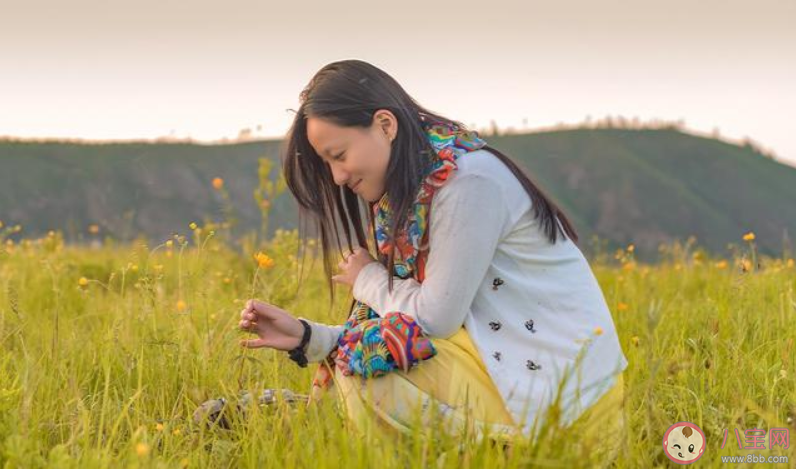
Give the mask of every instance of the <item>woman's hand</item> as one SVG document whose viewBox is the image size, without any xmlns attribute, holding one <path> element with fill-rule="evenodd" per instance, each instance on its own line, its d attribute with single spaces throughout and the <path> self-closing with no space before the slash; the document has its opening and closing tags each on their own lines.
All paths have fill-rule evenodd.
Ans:
<svg viewBox="0 0 796 469">
<path fill-rule="evenodd" d="M 287 312 L 275 306 L 258 300 L 249 299 L 241 313 L 240 328 L 249 332 L 256 333 L 259 338 L 242 340 L 239 345 L 249 348 L 259 348 L 266 347 L 284 351 L 292 350 L 300 344 L 304 331 L 304 327 L 300 321 Z"/>
<path fill-rule="evenodd" d="M 338 275 L 332 276 L 332 280 L 336 282 L 346 284 L 352 287 L 360 271 L 368 264 L 376 261 L 367 250 L 361 247 L 358 247 L 354 249 L 353 253 L 349 255 L 342 261 L 338 265 L 342 272 Z"/>
</svg>

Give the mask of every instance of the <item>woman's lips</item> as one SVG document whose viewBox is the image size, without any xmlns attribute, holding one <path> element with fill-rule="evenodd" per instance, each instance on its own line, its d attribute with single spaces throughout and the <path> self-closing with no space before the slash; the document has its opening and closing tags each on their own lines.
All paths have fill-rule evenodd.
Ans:
<svg viewBox="0 0 796 469">
<path fill-rule="evenodd" d="M 355 190 L 362 181 L 361 179 L 360 181 L 359 181 L 353 186 L 351 188 L 352 191 Z"/>
</svg>

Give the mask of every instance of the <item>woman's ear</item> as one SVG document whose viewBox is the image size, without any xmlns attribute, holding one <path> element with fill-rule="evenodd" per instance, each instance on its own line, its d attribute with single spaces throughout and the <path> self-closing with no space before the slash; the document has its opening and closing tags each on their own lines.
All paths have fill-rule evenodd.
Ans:
<svg viewBox="0 0 796 469">
<path fill-rule="evenodd" d="M 374 123 L 379 126 L 380 129 L 391 143 L 396 136 L 398 127 L 397 120 L 393 113 L 391 111 L 384 109 L 374 112 Z"/>
</svg>

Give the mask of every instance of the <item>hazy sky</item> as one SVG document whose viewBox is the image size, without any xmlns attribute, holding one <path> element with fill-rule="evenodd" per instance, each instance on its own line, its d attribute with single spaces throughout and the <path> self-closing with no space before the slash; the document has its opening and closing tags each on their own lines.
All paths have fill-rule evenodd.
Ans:
<svg viewBox="0 0 796 469">
<path fill-rule="evenodd" d="M 337 59 L 358 58 L 371 62 L 394 76 L 422 105 L 479 128 L 494 119 L 500 127 L 537 128 L 611 115 L 642 119 L 685 120 L 687 128 L 708 132 L 717 127 L 723 136 L 740 139 L 746 135 L 796 165 L 796 0 L 536 1 L 385 1 L 224 1 L 0 0 L 0 135 L 100 139 L 147 139 L 170 135 L 206 140 L 235 137 L 240 129 L 261 127 L 260 136 L 282 136 L 288 128 L 301 89 L 320 67 Z"/>
</svg>

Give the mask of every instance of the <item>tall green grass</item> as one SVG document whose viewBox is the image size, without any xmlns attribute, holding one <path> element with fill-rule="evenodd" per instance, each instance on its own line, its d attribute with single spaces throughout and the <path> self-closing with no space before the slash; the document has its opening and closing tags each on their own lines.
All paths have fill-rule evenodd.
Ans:
<svg viewBox="0 0 796 469">
<path fill-rule="evenodd" d="M 234 400 L 239 391 L 284 387 L 308 393 L 313 367 L 299 368 L 282 351 L 241 349 L 237 325 L 243 302 L 253 296 L 303 316 L 329 323 L 343 323 L 349 301 L 348 288 L 338 287 L 338 301 L 330 308 L 316 245 L 307 252 L 300 289 L 297 232 L 278 230 L 276 237 L 257 249 L 250 242 L 239 253 L 201 227 L 190 234 L 158 245 L 102 243 L 93 247 L 64 246 L 60 233 L 21 242 L 3 241 L 0 256 L 0 464 L 4 467 L 456 467 L 593 467 L 595 450 L 578 445 L 578 428 L 552 428 L 535 444 L 518 440 L 510 449 L 476 441 L 469 435 L 447 435 L 438 427 L 418 427 L 416 434 L 386 438 L 375 432 L 355 433 L 331 394 L 315 410 L 281 405 L 254 410 L 246 419 L 234 420 L 231 430 L 193 426 L 190 419 L 198 403 L 222 395 Z M 737 448 L 733 429 L 796 427 L 796 345 L 796 269 L 790 259 L 759 258 L 750 239 L 727 259 L 712 259 L 692 244 L 662 246 L 663 262 L 647 266 L 634 261 L 632 247 L 591 261 L 612 311 L 629 364 L 625 379 L 629 430 L 615 464 L 618 468 L 672 465 L 662 451 L 662 437 L 669 425 L 686 419 L 702 427 L 709 444 L 699 466 L 722 466 L 719 456 L 751 453 Z M 259 269 L 252 256 L 259 248 L 274 260 L 273 267 Z M 756 452 L 767 455 L 784 454 L 796 461 L 793 449 Z M 726 429 L 730 435 L 725 449 L 719 449 Z"/>
</svg>

